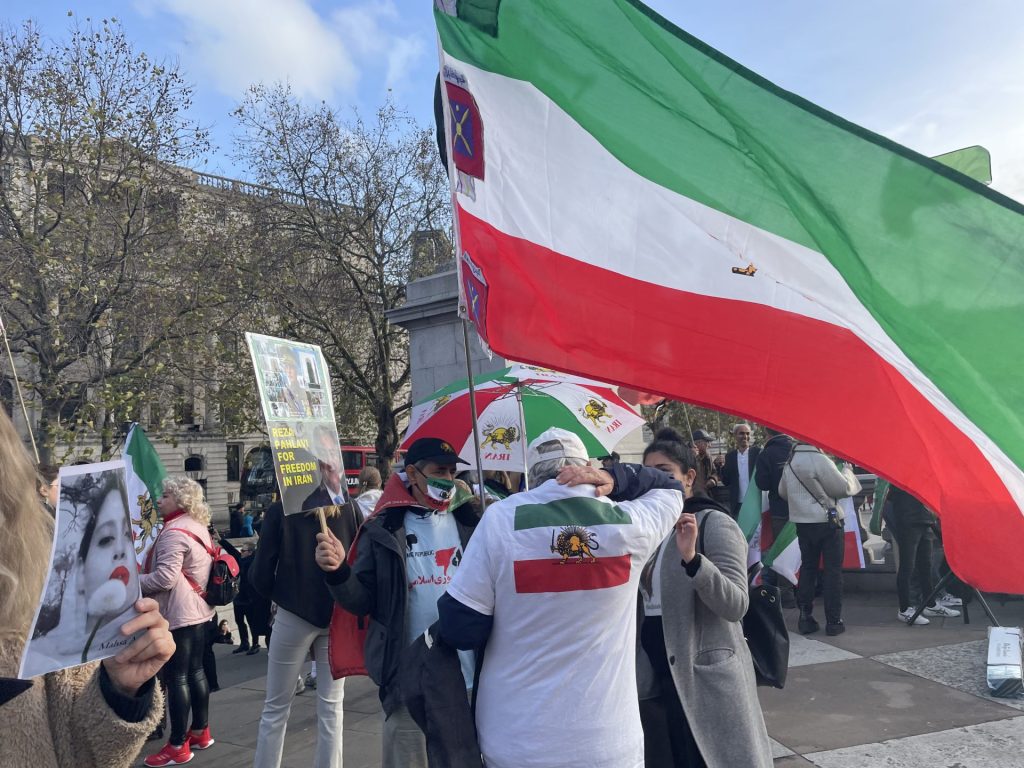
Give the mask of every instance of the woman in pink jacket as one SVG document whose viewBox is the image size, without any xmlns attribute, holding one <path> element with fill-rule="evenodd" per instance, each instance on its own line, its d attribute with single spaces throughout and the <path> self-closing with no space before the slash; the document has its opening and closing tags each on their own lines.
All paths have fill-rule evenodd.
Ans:
<svg viewBox="0 0 1024 768">
<path fill-rule="evenodd" d="M 164 525 L 149 555 L 146 571 L 141 577 L 142 593 L 156 599 L 173 635 L 177 648 L 165 671 L 170 727 L 170 740 L 159 752 L 146 758 L 145 764 L 152 767 L 178 765 L 190 762 L 193 749 L 205 749 L 213 744 L 208 725 L 209 687 L 202 664 L 208 622 L 216 612 L 203 597 L 213 562 L 210 552 L 213 547 L 207 528 L 211 517 L 201 486 L 194 481 L 183 477 L 167 477 L 158 506 Z M 188 729 L 189 712 L 193 719 Z"/>
</svg>

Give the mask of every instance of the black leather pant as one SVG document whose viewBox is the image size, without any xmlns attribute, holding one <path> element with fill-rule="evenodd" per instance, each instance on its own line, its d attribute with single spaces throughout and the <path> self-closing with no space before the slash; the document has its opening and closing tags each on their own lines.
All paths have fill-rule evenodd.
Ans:
<svg viewBox="0 0 1024 768">
<path fill-rule="evenodd" d="M 166 666 L 164 675 L 170 720 L 170 743 L 177 746 L 183 744 L 188 732 L 190 712 L 192 717 L 191 729 L 202 730 L 208 725 L 209 689 L 203 666 L 203 655 L 206 647 L 207 633 L 207 622 L 171 631 L 177 647 L 174 654 Z"/>
</svg>

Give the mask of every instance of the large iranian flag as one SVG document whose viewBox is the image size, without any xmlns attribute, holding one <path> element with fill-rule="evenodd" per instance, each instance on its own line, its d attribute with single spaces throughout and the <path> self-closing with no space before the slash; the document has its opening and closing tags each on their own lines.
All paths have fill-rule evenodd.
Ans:
<svg viewBox="0 0 1024 768">
<path fill-rule="evenodd" d="M 873 470 L 908 489 L 941 515 L 949 562 L 959 575 L 982 589 L 1023 593 L 1024 495 L 1024 207 L 942 165 L 843 120 L 773 85 L 690 36 L 634 0 L 436 0 L 445 114 L 465 311 L 494 350 L 502 355 L 725 410 L 778 427 Z"/>
</svg>

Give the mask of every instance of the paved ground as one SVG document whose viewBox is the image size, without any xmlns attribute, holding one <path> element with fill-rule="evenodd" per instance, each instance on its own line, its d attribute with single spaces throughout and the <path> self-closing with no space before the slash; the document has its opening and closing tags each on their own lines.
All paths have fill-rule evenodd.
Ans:
<svg viewBox="0 0 1024 768">
<path fill-rule="evenodd" d="M 858 768 L 927 766 L 931 768 L 1024 768 L 1024 701 L 989 698 L 985 689 L 986 619 L 978 607 L 972 604 L 968 626 L 960 619 L 934 620 L 927 627 L 909 627 L 897 622 L 894 593 L 849 594 L 846 601 L 847 634 L 834 639 L 821 632 L 808 639 L 795 634 L 796 611 L 787 611 L 793 634 L 789 680 L 784 691 L 759 689 L 768 729 L 774 743 L 777 768 L 814 765 L 823 768 Z M 251 766 L 262 702 L 266 655 L 232 655 L 230 646 L 217 646 L 221 689 L 211 699 L 211 724 L 218 744 L 207 752 L 198 754 L 192 764 L 231 768 Z M 379 766 L 381 719 L 375 687 L 362 677 L 346 682 L 344 768 L 375 768 Z M 284 768 L 311 767 L 315 732 L 315 692 L 308 691 L 295 698 L 285 749 Z M 1003 625 L 1024 626 L 1024 603 L 992 601 L 993 610 Z"/>
</svg>

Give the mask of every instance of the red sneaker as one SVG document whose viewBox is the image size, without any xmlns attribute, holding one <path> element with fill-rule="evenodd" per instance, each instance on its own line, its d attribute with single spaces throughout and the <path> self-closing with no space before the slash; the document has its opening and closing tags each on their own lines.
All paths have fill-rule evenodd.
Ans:
<svg viewBox="0 0 1024 768">
<path fill-rule="evenodd" d="M 158 768 L 165 766 L 181 765 L 190 762 L 193 758 L 193 754 L 190 748 L 188 738 L 185 743 L 179 747 L 175 747 L 168 742 L 158 753 L 149 756 L 144 760 L 144 764 L 150 768 Z"/>
<path fill-rule="evenodd" d="M 200 731 L 192 730 L 187 738 L 191 749 L 196 750 L 204 750 L 212 746 L 216 741 L 211 737 L 209 725 Z"/>
</svg>

